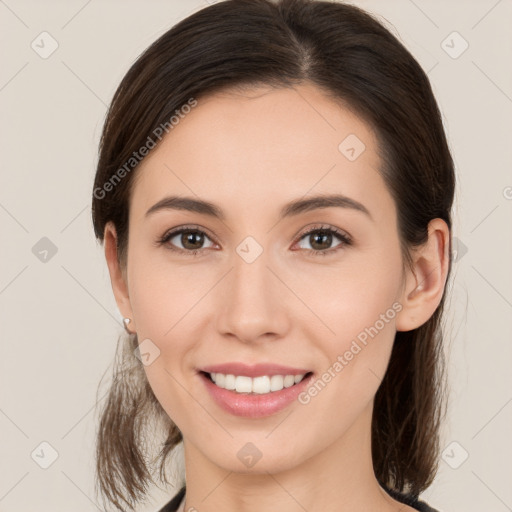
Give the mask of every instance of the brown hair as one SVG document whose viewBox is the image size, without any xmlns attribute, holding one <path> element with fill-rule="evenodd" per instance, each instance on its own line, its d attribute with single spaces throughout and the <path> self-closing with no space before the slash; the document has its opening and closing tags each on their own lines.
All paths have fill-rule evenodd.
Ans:
<svg viewBox="0 0 512 512">
<path fill-rule="evenodd" d="M 101 140 L 92 204 L 92 216 L 96 237 L 102 242 L 106 222 L 113 221 L 118 235 L 118 256 L 122 267 L 126 262 L 129 204 L 136 167 L 125 168 L 136 152 L 187 102 L 224 89 L 262 84 L 287 88 L 308 81 L 332 98 L 345 103 L 372 127 L 377 136 L 382 163 L 380 171 L 394 199 L 398 214 L 398 227 L 404 261 L 411 265 L 410 249 L 428 240 L 428 222 L 441 217 L 451 230 L 451 211 L 455 182 L 454 167 L 442 123 L 442 119 L 427 76 L 406 48 L 374 17 L 355 6 L 336 2 L 313 0 L 226 0 L 204 8 L 178 23 L 146 49 L 129 70 L 116 91 L 108 112 Z M 440 423 L 445 415 L 445 367 L 441 324 L 446 288 L 439 306 L 427 322 L 410 332 L 397 332 L 389 366 L 375 397 L 372 425 L 372 450 L 375 475 L 382 486 L 416 496 L 433 482 L 438 464 Z M 147 454 L 148 438 L 156 436 L 151 423 L 163 425 L 167 436 L 158 455 L 161 482 L 169 483 L 165 473 L 166 458 L 183 437 L 159 404 L 146 380 L 142 363 L 132 354 L 138 343 L 137 335 L 123 336 L 114 367 L 113 382 L 101 413 L 97 441 L 97 482 L 103 495 L 121 511 L 126 503 L 130 508 L 146 495 L 148 484 L 155 483 Z M 452 265 L 451 240 L 448 279 Z"/>
</svg>

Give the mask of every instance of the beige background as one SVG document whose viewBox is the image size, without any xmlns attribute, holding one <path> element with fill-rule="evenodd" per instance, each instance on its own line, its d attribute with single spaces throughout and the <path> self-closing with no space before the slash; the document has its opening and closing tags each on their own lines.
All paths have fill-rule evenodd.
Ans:
<svg viewBox="0 0 512 512">
<path fill-rule="evenodd" d="M 132 1 L 56 1 L 0 0 L 0 44 L 3 49 L 0 69 L 1 149 L 0 215 L 1 238 L 0 293 L 1 362 L 0 371 L 0 512 L 72 510 L 76 512 L 94 511 L 93 468 L 96 390 L 103 372 L 109 371 L 118 335 L 122 332 L 121 318 L 114 301 L 101 247 L 96 244 L 92 229 L 90 206 L 97 146 L 106 107 L 124 73 L 142 50 L 180 19 L 207 4 L 203 0 Z M 445 449 L 437 480 L 423 497 L 442 512 L 512 511 L 512 323 L 512 120 L 512 1 L 362 0 L 353 2 L 381 16 L 428 72 L 441 109 L 457 169 L 458 182 L 454 231 L 459 243 L 452 298 L 446 330 L 450 340 L 451 406 L 443 443 Z M 44 60 L 30 45 L 45 30 L 59 44 L 55 52 Z M 36 256 L 49 238 L 58 251 L 44 262 Z M 172 496 L 172 492 L 154 492 L 154 500 L 145 510 L 155 510 Z M 52 449 L 59 455 L 46 470 L 39 465 L 51 462 Z M 456 59 L 451 57 L 463 48 L 464 39 L 470 47 Z M 49 36 L 43 36 L 46 50 L 51 49 Z"/>
</svg>

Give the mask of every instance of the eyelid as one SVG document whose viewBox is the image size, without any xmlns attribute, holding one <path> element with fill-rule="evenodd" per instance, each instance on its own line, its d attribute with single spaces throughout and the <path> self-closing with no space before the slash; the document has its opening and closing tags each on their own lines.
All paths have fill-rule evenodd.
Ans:
<svg viewBox="0 0 512 512">
<path fill-rule="evenodd" d="M 337 235 L 337 236 L 341 236 L 352 241 L 352 236 L 348 234 L 348 232 L 334 226 L 324 223 L 315 223 L 307 226 L 297 234 L 295 238 L 299 240 L 312 232 L 319 231 L 331 231 Z"/>
<path fill-rule="evenodd" d="M 219 243 L 214 235 L 206 228 L 202 226 L 195 224 L 187 224 L 180 226 L 168 230 L 160 237 L 159 237 L 158 241 L 161 242 L 165 239 L 169 240 L 175 236 L 182 233 L 184 231 L 196 231 L 204 234 L 215 244 L 219 245 Z M 181 248 L 177 248 L 178 251 Z M 185 252 L 191 252 L 190 250 Z"/>
</svg>

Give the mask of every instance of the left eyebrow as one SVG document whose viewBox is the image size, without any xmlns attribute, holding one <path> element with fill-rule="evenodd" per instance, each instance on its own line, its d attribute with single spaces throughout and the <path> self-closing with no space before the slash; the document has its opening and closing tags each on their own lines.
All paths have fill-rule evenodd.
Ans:
<svg viewBox="0 0 512 512">
<path fill-rule="evenodd" d="M 374 220 L 368 209 L 361 203 L 349 197 L 339 194 L 332 194 L 328 195 L 319 195 L 303 199 L 294 200 L 286 204 L 280 211 L 279 218 L 281 219 L 317 209 L 335 207 L 352 209 L 363 213 L 373 221 Z M 188 211 L 206 215 L 217 218 L 221 220 L 225 220 L 226 216 L 220 207 L 208 201 L 184 196 L 168 196 L 155 203 L 145 214 L 146 217 L 157 211 L 171 209 Z"/>
<path fill-rule="evenodd" d="M 349 197 L 339 194 L 333 194 L 329 195 L 319 195 L 304 199 L 294 200 L 283 207 L 280 213 L 280 218 L 297 215 L 304 212 L 322 208 L 337 207 L 351 209 L 364 213 L 367 216 L 373 221 L 373 217 L 367 208 L 361 203 Z"/>
</svg>

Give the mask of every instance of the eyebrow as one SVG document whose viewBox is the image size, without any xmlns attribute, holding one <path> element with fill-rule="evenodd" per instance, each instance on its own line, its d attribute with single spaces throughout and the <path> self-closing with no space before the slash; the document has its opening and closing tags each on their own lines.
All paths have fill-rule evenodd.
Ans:
<svg viewBox="0 0 512 512">
<path fill-rule="evenodd" d="M 361 203 L 349 197 L 339 194 L 326 194 L 313 196 L 306 199 L 300 199 L 294 200 L 286 204 L 280 211 L 279 218 L 281 219 L 317 209 L 335 207 L 350 209 L 358 211 L 363 213 L 373 221 L 373 218 L 368 209 Z M 155 203 L 146 213 L 145 218 L 160 210 L 183 210 L 193 212 L 210 216 L 221 220 L 225 220 L 225 215 L 221 208 L 210 202 L 185 196 L 167 196 Z"/>
</svg>

